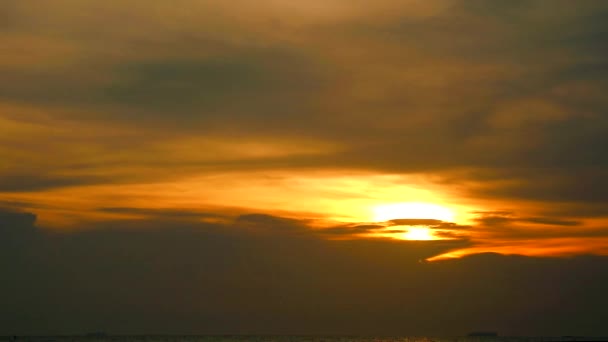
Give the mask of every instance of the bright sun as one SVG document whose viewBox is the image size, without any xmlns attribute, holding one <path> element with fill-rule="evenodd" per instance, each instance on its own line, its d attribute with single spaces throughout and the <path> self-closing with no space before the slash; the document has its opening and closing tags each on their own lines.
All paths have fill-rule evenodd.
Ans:
<svg viewBox="0 0 608 342">
<path fill-rule="evenodd" d="M 430 228 L 422 227 L 411 227 L 413 228 L 409 228 L 407 232 L 402 235 L 402 238 L 408 240 L 432 240 L 436 239 L 433 235 L 431 230 Z"/>
<path fill-rule="evenodd" d="M 373 208 L 373 220 L 377 222 L 382 222 L 397 219 L 433 219 L 450 222 L 454 222 L 455 215 L 450 209 L 436 204 L 416 202 L 408 202 L 406 203 L 399 203 L 380 205 Z"/>
</svg>

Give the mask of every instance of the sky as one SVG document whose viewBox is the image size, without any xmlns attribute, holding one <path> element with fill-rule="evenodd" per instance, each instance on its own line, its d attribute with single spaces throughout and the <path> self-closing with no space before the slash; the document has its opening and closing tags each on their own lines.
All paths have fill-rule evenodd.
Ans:
<svg viewBox="0 0 608 342">
<path fill-rule="evenodd" d="M 4 280 L 0 282 L 0 335 L 82 333 L 101 330 L 119 334 L 265 333 L 459 335 L 480 329 L 515 335 L 608 335 L 603 318 L 608 302 L 608 102 L 608 3 L 602 0 L 230 0 L 5 0 L 0 3 L 0 265 Z"/>
</svg>

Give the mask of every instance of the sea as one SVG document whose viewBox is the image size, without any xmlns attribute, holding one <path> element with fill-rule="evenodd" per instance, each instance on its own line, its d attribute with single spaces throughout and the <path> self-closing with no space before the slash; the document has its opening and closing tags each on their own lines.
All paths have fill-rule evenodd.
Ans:
<svg viewBox="0 0 608 342">
<path fill-rule="evenodd" d="M 88 336 L 0 336 L 0 341 L 19 342 L 134 342 L 545 342 L 598 341 L 608 341 L 608 337 L 563 336 L 555 337 L 548 336 L 532 337 L 475 336 L 457 337 L 444 337 L 382 336 L 364 336 L 303 336 L 299 335 L 279 336 L 253 335 L 242 335 L 234 336 L 230 335 L 196 336 L 147 336 L 98 336 L 94 337 Z"/>
</svg>

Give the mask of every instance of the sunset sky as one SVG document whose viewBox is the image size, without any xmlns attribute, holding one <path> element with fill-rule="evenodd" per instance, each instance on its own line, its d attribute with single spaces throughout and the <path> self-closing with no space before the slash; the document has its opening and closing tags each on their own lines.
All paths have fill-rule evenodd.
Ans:
<svg viewBox="0 0 608 342">
<path fill-rule="evenodd" d="M 496 330 L 506 334 L 559 335 L 607 335 L 608 266 L 608 1 L 601 0 L 32 0 L 0 1 L 0 264 L 0 288 L 0 334 L 75 334 L 103 330 L 113 333 L 321 333 L 461 335 L 473 330 Z"/>
</svg>

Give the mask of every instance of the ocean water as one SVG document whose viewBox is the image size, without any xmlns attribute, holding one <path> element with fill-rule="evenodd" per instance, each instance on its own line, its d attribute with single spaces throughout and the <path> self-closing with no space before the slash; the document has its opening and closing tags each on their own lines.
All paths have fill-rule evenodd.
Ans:
<svg viewBox="0 0 608 342">
<path fill-rule="evenodd" d="M 0 341 L 21 342 L 77 342 L 81 341 L 88 342 L 542 342 L 575 341 L 608 341 L 608 337 L 585 337 L 573 336 L 551 337 L 398 337 L 381 337 L 337 336 L 276 336 L 242 335 L 235 336 L 225 335 L 220 336 L 216 335 L 212 336 L 119 336 L 97 337 L 75 336 L 18 336 L 0 337 Z"/>
</svg>

